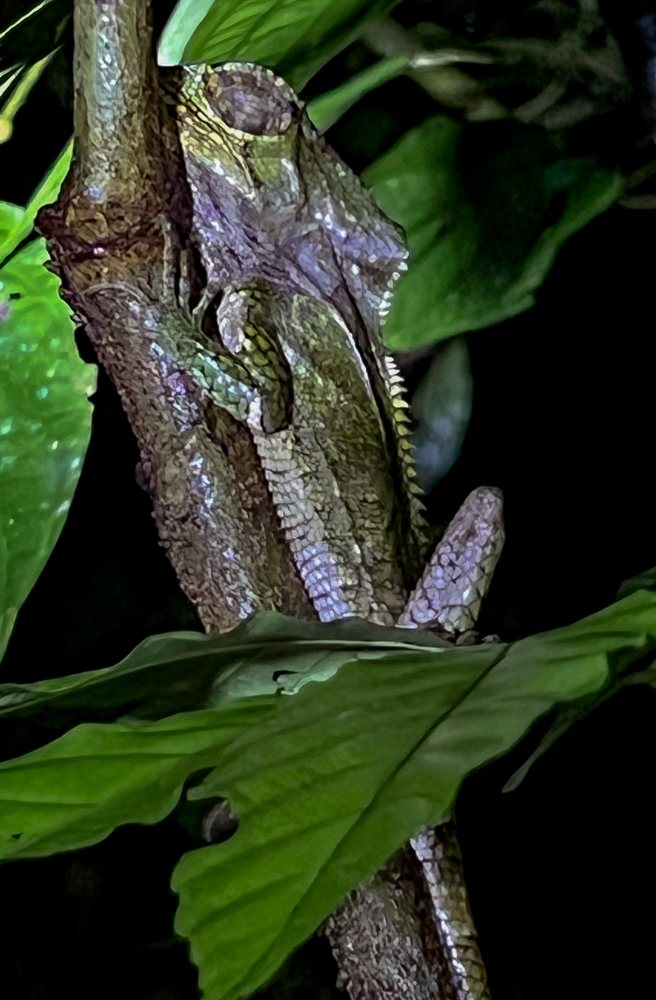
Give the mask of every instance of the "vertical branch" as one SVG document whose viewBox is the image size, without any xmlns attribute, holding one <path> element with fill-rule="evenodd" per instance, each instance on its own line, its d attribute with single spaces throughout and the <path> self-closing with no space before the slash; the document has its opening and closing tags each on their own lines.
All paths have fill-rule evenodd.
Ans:
<svg viewBox="0 0 656 1000">
<path fill-rule="evenodd" d="M 142 482 L 151 494 L 159 536 L 184 588 L 207 628 L 228 629 L 260 608 L 275 608 L 304 618 L 313 614 L 283 537 L 248 430 L 214 405 L 203 375 L 203 351 L 212 363 L 212 344 L 190 320 L 188 302 L 177 300 L 183 274 L 192 271 L 187 241 L 188 189 L 174 125 L 161 100 L 152 53 L 150 6 L 145 0 L 75 0 L 75 155 L 73 167 L 57 203 L 43 210 L 38 220 L 63 286 L 62 295 L 70 303 L 116 387 L 140 447 Z"/>
<path fill-rule="evenodd" d="M 160 145 L 157 133 L 159 97 L 152 52 L 152 34 L 149 4 L 125 2 L 121 0 L 89 0 L 75 3 L 74 21 L 75 43 L 74 72 L 75 94 L 76 178 L 87 197 L 101 205 L 117 200 L 148 207 L 154 194 L 152 187 L 159 174 Z"/>
<path fill-rule="evenodd" d="M 411 850 L 407 848 L 397 853 L 374 877 L 354 890 L 326 923 L 324 930 L 340 970 L 338 985 L 347 991 L 352 1000 L 463 1000 L 453 988 L 445 955 L 432 910 L 432 904 L 419 863 Z"/>
</svg>

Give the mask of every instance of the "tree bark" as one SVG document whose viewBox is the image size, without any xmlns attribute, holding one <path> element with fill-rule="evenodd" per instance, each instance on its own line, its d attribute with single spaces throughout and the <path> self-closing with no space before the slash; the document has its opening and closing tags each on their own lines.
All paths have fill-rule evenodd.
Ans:
<svg viewBox="0 0 656 1000">
<path fill-rule="evenodd" d="M 214 406 L 194 368 L 195 355 L 211 348 L 191 318 L 184 292 L 188 283 L 192 294 L 196 283 L 195 264 L 188 240 L 190 207 L 175 127 L 160 94 L 153 57 L 149 5 L 140 0 L 106 0 L 102 3 L 80 1 L 75 4 L 75 146 L 73 167 L 57 202 L 40 213 L 39 223 L 63 286 L 63 296 L 86 327 L 86 333 L 115 385 L 132 426 L 141 454 L 140 480 L 151 495 L 159 536 L 182 585 L 207 629 L 227 630 L 260 608 L 276 608 L 298 617 L 315 617 L 280 528 L 250 435 L 245 427 Z"/>
</svg>

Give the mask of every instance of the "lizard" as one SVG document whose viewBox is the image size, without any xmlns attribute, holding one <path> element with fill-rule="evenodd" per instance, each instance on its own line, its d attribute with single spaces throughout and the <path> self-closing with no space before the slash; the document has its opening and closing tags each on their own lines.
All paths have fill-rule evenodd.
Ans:
<svg viewBox="0 0 656 1000">
<path fill-rule="evenodd" d="M 299 574 L 320 618 L 326 622 L 349 614 L 391 625 L 403 611 L 404 595 L 416 581 L 426 547 L 408 441 L 406 407 L 397 372 L 372 335 L 406 257 L 398 230 L 375 209 L 372 198 L 315 132 L 290 88 L 265 68 L 230 63 L 215 71 L 195 67 L 184 72 L 177 109 L 178 128 L 193 204 L 192 235 L 207 274 L 204 293 L 194 312 L 200 326 L 211 329 L 220 345 L 249 370 L 261 394 L 250 407 L 247 420 Z M 281 400 L 280 376 L 289 379 Z"/>
<path fill-rule="evenodd" d="M 256 389 L 249 400 L 247 417 L 275 506 L 292 551 L 297 570 L 322 621 L 354 614 L 382 624 L 441 629 L 452 636 L 473 628 L 481 601 L 471 601 L 465 623 L 462 600 L 450 601 L 441 591 L 452 584 L 435 556 L 406 606 L 428 548 L 408 434 L 408 417 L 401 376 L 383 348 L 378 328 L 407 257 L 400 230 L 380 212 L 370 195 L 315 130 L 296 95 L 284 81 L 262 66 L 234 63 L 218 67 L 188 67 L 184 72 L 177 104 L 178 131 L 193 203 L 192 235 L 206 273 L 206 284 L 194 312 L 200 327 L 207 326 L 222 350 L 246 369 Z M 503 541 L 491 522 L 489 558 L 473 542 L 468 557 L 473 587 L 482 591 Z M 490 491 L 477 493 L 466 504 L 469 511 L 476 507 L 477 531 L 483 532 L 486 512 L 493 523 L 496 498 Z M 226 405 L 219 386 L 217 405 Z"/>
<path fill-rule="evenodd" d="M 470 637 L 503 543 L 500 491 L 488 488 L 476 489 L 463 504 L 416 583 L 428 547 L 418 488 L 415 484 L 402 379 L 384 350 L 378 328 L 390 305 L 393 286 L 405 266 L 406 254 L 400 230 L 380 213 L 371 196 L 314 129 L 299 99 L 285 82 L 269 70 L 253 64 L 231 63 L 216 67 L 186 67 L 176 100 L 177 125 L 193 206 L 192 239 L 205 271 L 205 286 L 192 311 L 199 328 L 216 342 L 218 351 L 243 367 L 251 386 L 238 414 L 251 431 L 268 486 L 297 570 L 320 619 L 328 621 L 354 614 L 381 624 L 433 629 L 454 642 Z M 467 908 L 454 829 L 448 824 L 441 832 L 421 831 L 411 842 L 428 884 L 453 996 L 465 1000 L 489 995 Z M 345 927 L 329 922 L 329 936 L 344 968 L 353 945 L 353 913 Z M 234 407 L 234 397 L 227 403 L 218 384 L 215 405 Z M 351 979 L 351 996 L 373 995 Z"/>
</svg>

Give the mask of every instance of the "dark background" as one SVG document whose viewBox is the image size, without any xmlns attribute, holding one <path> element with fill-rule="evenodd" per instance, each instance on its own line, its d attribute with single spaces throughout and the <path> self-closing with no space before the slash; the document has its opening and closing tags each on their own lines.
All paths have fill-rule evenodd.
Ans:
<svg viewBox="0 0 656 1000">
<path fill-rule="evenodd" d="M 616 206 L 566 243 L 529 313 L 468 337 L 475 388 L 473 416 L 461 457 L 429 501 L 436 522 L 450 516 L 469 489 L 482 483 L 501 486 L 506 498 L 507 546 L 481 624 L 508 639 L 567 624 L 612 602 L 622 581 L 656 564 L 654 468 L 654 215 Z M 494 1000 L 654 996 L 656 829 L 651 807 L 656 741 L 656 696 L 646 687 L 624 691 L 574 728 L 534 768 L 517 792 L 501 794 L 502 785 L 538 739 L 542 726 L 512 755 L 469 779 L 460 801 L 458 816 L 470 891 Z M 196 845 L 195 832 L 183 819 L 173 817 L 154 828 L 127 827 L 94 848 L 42 861 L 17 863 L 0 869 L 2 992 L 6 997 L 189 1000 L 197 996 L 195 972 L 172 930 L 175 899 L 168 888 L 168 876 L 180 853 Z M 70 515 L 51 559 L 22 610 L 4 665 L 4 679 L 25 681 L 112 664 L 149 633 L 199 626 L 158 544 L 147 498 L 135 484 L 136 447 L 112 388 L 102 375 L 96 396 L 92 439 Z M 70 39 L 18 117 L 13 141 L 0 151 L 3 199 L 23 203 L 70 133 Z M 332 959 L 324 941 L 312 941 L 265 995 L 275 999 L 336 996 Z M 651 4 L 608 5 L 636 85 L 636 107 L 649 109 L 651 96 L 644 86 L 650 41 L 636 26 Z M 450 2 L 418 5 L 462 33 L 483 32 L 490 7 L 504 8 L 510 18 L 519 4 Z M 405 128 L 411 115 L 421 115 L 421 92 L 411 84 L 378 97 Z M 348 136 L 360 131 L 370 110 L 365 101 L 330 136 L 340 153 L 358 169 L 363 165 L 349 156 Z M 625 118 L 605 141 L 624 141 Z"/>
</svg>

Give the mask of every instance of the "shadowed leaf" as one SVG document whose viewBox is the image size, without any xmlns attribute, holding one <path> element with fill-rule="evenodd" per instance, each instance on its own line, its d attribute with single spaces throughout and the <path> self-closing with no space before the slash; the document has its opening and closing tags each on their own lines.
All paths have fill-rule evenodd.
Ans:
<svg viewBox="0 0 656 1000">
<path fill-rule="evenodd" d="M 230 1000 L 249 995 L 269 980 L 291 952 L 315 930 L 353 887 L 374 873 L 400 845 L 424 825 L 438 823 L 448 815 L 461 782 L 469 772 L 507 751 L 525 734 L 532 723 L 556 703 L 582 698 L 604 688 L 614 670 L 656 648 L 656 595 L 642 592 L 576 625 L 509 645 L 490 645 L 466 649 L 392 652 L 380 661 L 346 661 L 335 677 L 323 684 L 310 684 L 294 698 L 281 700 L 279 710 L 254 731 L 243 733 L 222 756 L 220 767 L 191 794 L 227 796 L 241 823 L 229 842 L 187 854 L 175 871 L 173 884 L 181 899 L 176 929 L 191 940 L 192 954 L 199 968 L 205 1000 Z"/>
<path fill-rule="evenodd" d="M 220 749 L 244 729 L 258 724 L 274 707 L 274 699 L 251 699 L 236 706 L 172 716 L 154 723 L 82 724 L 51 744 L 26 756 L 0 764 L 0 855 L 5 858 L 24 856 L 35 857 L 96 843 L 118 826 L 128 823 L 155 823 L 173 810 L 185 780 L 191 773 L 218 761 Z"/>
<path fill-rule="evenodd" d="M 261 63 L 277 70 L 297 89 L 328 59 L 351 40 L 363 20 L 391 9 L 398 0 L 200 0 L 180 0 L 161 35 L 158 48 L 158 60 L 161 65 L 174 65 L 180 63 L 216 63 L 235 60 Z"/>
<path fill-rule="evenodd" d="M 82 363 L 77 354 L 69 311 L 58 296 L 58 280 L 42 267 L 47 258 L 43 240 L 36 240 L 24 247 L 0 269 L 0 446 L 0 475 L 3 483 L 0 493 L 0 655 L 5 649 L 17 612 L 43 567 L 61 531 L 79 475 L 90 432 L 91 408 L 87 397 L 95 387 L 95 367 Z"/>
<path fill-rule="evenodd" d="M 511 122 L 466 127 L 446 116 L 436 116 L 404 135 L 398 143 L 364 172 L 364 181 L 371 187 L 381 208 L 405 229 L 410 253 L 409 269 L 399 281 L 384 332 L 386 343 L 393 349 L 406 350 L 497 323 L 530 307 L 563 242 L 613 203 L 622 191 L 619 175 L 583 158 L 564 157 L 545 134 Z"/>
</svg>

